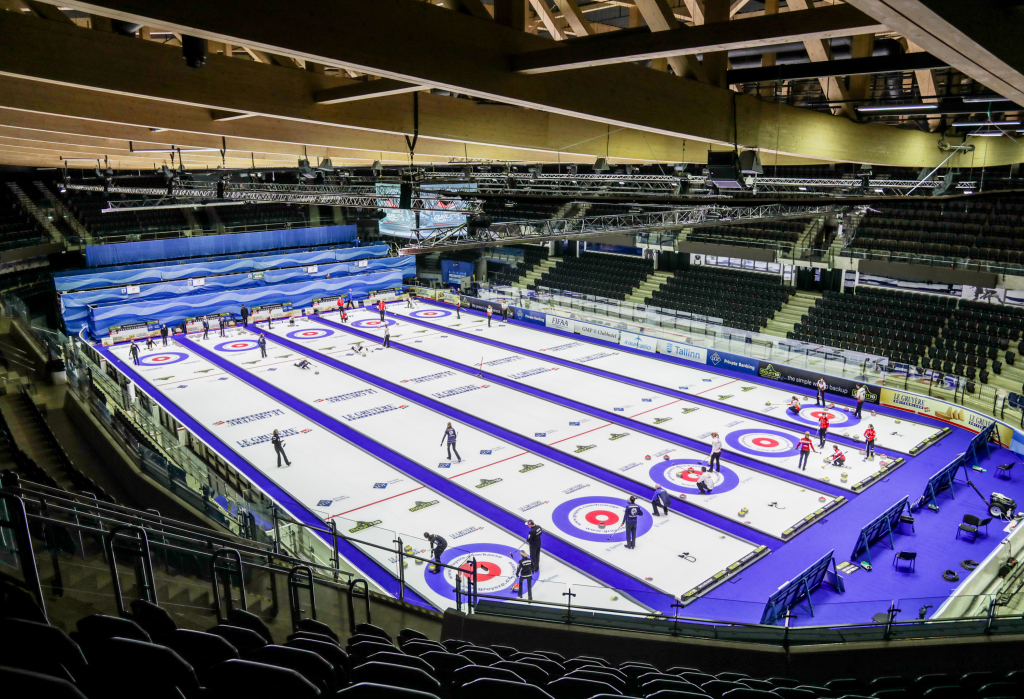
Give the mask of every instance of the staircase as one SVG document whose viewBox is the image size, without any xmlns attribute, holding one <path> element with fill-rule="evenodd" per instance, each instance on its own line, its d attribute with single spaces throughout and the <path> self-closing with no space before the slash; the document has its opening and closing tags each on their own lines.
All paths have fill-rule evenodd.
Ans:
<svg viewBox="0 0 1024 699">
<path fill-rule="evenodd" d="M 216 207 L 205 207 L 204 211 L 215 226 L 218 234 L 222 234 L 226 232 L 226 227 L 219 217 L 216 211 Z"/>
<path fill-rule="evenodd" d="M 766 325 L 762 328 L 761 332 L 779 337 L 785 338 L 788 332 L 792 332 L 795 324 L 800 322 L 802 316 L 807 314 L 810 307 L 814 306 L 816 300 L 822 296 L 819 292 L 797 291 L 780 310 L 776 312 L 774 318 L 768 320 Z"/>
<path fill-rule="evenodd" d="M 64 222 L 80 239 L 83 245 L 93 243 L 93 237 L 77 219 L 61 199 L 48 187 L 42 181 L 34 181 L 33 184 L 44 196 L 54 209 L 54 214 L 56 218 Z"/>
<path fill-rule="evenodd" d="M 814 239 L 815 236 L 824 224 L 824 218 L 815 218 L 810 220 L 798 237 L 797 241 L 794 245 L 793 250 L 793 259 L 806 259 L 810 257 Z"/>
<path fill-rule="evenodd" d="M 202 235 L 203 227 L 196 219 L 192 210 L 188 208 L 181 209 L 181 210 L 191 229 L 191 235 Z"/>
<path fill-rule="evenodd" d="M 549 271 L 556 266 L 558 259 L 543 259 L 530 271 L 513 283 L 513 286 L 526 290 L 529 285 L 538 283 L 539 278 L 545 273 Z"/>
<path fill-rule="evenodd" d="M 671 273 L 660 271 L 655 271 L 646 277 L 631 293 L 626 296 L 626 301 L 641 305 L 645 305 L 652 294 L 663 286 L 672 275 Z"/>
<path fill-rule="evenodd" d="M 57 482 L 63 490 L 75 491 L 75 486 L 62 467 L 56 454 L 51 447 L 42 429 L 36 422 L 20 390 L 16 390 L 15 386 L 9 386 L 7 394 L 0 398 L 0 408 L 18 447 L 34 460 L 38 466 Z"/>
<path fill-rule="evenodd" d="M 64 239 L 63 236 L 53 223 L 25 193 L 17 183 L 8 181 L 7 186 L 17 198 L 22 208 L 26 211 L 46 230 L 49 235 L 51 242 L 59 243 L 63 243 Z"/>
</svg>

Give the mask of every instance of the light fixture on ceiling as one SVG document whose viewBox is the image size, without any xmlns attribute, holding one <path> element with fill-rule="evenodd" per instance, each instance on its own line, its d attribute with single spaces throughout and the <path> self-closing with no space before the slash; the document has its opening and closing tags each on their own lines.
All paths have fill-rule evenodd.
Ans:
<svg viewBox="0 0 1024 699">
<path fill-rule="evenodd" d="M 972 122 L 953 122 L 953 127 L 966 127 L 968 128 L 978 126 L 1016 126 L 1022 123 L 1018 120 L 1002 120 L 1000 121 Z"/>
<path fill-rule="evenodd" d="M 961 99 L 965 103 L 978 103 L 997 102 L 1012 101 L 1008 98 L 996 96 L 990 97 L 965 97 Z"/>
<path fill-rule="evenodd" d="M 912 104 L 910 105 L 887 106 L 885 105 L 874 105 L 857 107 L 857 111 L 866 112 L 904 111 L 907 110 L 934 110 L 938 109 L 938 105 L 934 104 Z"/>
</svg>

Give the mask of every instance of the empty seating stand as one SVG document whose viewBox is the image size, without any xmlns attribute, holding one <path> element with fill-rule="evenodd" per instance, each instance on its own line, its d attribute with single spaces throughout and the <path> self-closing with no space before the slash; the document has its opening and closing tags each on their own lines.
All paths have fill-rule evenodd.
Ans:
<svg viewBox="0 0 1024 699">
<path fill-rule="evenodd" d="M 769 221 L 761 223 L 752 223 L 740 226 L 730 225 L 713 226 L 694 229 L 687 237 L 687 241 L 774 249 L 778 248 L 786 252 L 791 252 L 799 237 L 807 225 L 807 221 Z"/>
<path fill-rule="evenodd" d="M 850 246 L 855 249 L 876 252 L 934 256 L 953 259 L 1021 265 L 1024 259 L 1024 200 L 1018 195 L 1008 195 L 997 200 L 949 202 L 912 202 L 886 203 L 864 217 L 857 228 L 856 235 Z"/>
<path fill-rule="evenodd" d="M 556 266 L 541 276 L 536 285 L 577 293 L 599 296 L 622 301 L 653 271 L 653 262 L 646 259 L 599 253 L 585 253 L 579 257 L 566 257 Z"/>
<path fill-rule="evenodd" d="M 680 270 L 647 299 L 649 305 L 724 319 L 725 326 L 756 332 L 783 306 L 794 291 L 792 287 L 784 286 L 781 276 L 713 267 L 691 267 L 686 270 Z"/>
<path fill-rule="evenodd" d="M 39 226 L 23 208 L 12 192 L 5 186 L 0 186 L 0 250 L 7 250 L 46 243 L 46 235 Z"/>
</svg>

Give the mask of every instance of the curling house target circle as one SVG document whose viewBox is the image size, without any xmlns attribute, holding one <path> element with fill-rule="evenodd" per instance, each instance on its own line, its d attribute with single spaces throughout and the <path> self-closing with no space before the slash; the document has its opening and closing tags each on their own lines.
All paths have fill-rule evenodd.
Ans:
<svg viewBox="0 0 1024 699">
<path fill-rule="evenodd" d="M 286 334 L 287 338 L 298 340 L 307 340 L 318 339 L 330 336 L 334 334 L 334 330 L 314 328 L 309 328 L 302 330 L 298 330 L 292 331 Z"/>
<path fill-rule="evenodd" d="M 428 309 L 424 310 L 416 310 L 409 313 L 409 316 L 416 318 L 429 319 L 436 319 L 453 315 L 451 311 L 443 309 Z"/>
<path fill-rule="evenodd" d="M 350 325 L 355 328 L 378 329 L 385 325 L 392 326 L 396 325 L 396 321 L 389 319 L 382 321 L 378 319 L 364 319 L 353 321 Z"/>
<path fill-rule="evenodd" d="M 258 343 L 256 340 L 246 339 L 238 340 L 224 342 L 214 346 L 215 351 L 228 352 L 238 352 L 254 350 L 258 348 Z"/>
<path fill-rule="evenodd" d="M 674 459 L 672 460 L 659 462 L 650 470 L 649 474 L 653 481 L 661 485 L 672 493 L 695 494 L 700 492 L 696 484 L 697 480 L 701 474 L 700 467 L 708 464 L 697 459 Z M 737 487 L 739 483 L 739 477 L 729 466 L 723 465 L 720 470 L 712 473 L 714 481 L 712 488 L 713 494 L 727 492 Z M 687 469 L 693 467 L 694 473 L 688 473 Z"/>
<path fill-rule="evenodd" d="M 739 430 L 726 435 L 726 443 L 735 450 L 741 453 L 754 456 L 782 457 L 796 454 L 800 438 L 785 433 L 762 428 Z"/>
<path fill-rule="evenodd" d="M 613 541 L 618 542 L 625 541 L 624 510 L 629 504 L 626 499 L 607 496 L 592 496 L 571 499 L 556 507 L 552 515 L 555 524 L 562 531 L 578 539 L 599 542 Z M 637 520 L 637 537 L 641 537 L 651 529 L 653 525 L 651 514 L 645 507 L 644 512 Z"/>
<path fill-rule="evenodd" d="M 164 352 L 160 353 L 145 355 L 140 357 L 141 364 L 145 366 L 162 366 L 180 362 L 190 358 L 190 355 L 180 352 Z"/>
<path fill-rule="evenodd" d="M 462 579 L 461 588 L 465 592 L 470 581 L 472 570 L 472 561 L 475 557 L 477 569 L 477 593 L 514 597 L 517 593 L 511 590 L 516 581 L 517 555 L 515 560 L 508 554 L 514 550 L 514 543 L 504 546 L 488 543 L 461 546 L 447 549 L 441 555 L 441 562 L 459 570 L 458 574 Z M 427 585 L 437 594 L 447 599 L 455 599 L 456 571 L 446 567 L 439 573 L 431 573 L 428 568 L 433 563 L 424 563 L 422 567 Z M 419 555 L 426 559 L 430 554 L 423 553 Z"/>
<path fill-rule="evenodd" d="M 844 410 L 836 408 L 824 408 L 820 406 L 802 408 L 799 415 L 794 416 L 790 413 L 787 413 L 797 421 L 809 426 L 816 430 L 820 427 L 819 419 L 822 414 L 827 415 L 830 423 L 830 430 L 839 426 L 850 427 L 858 424 L 860 420 Z"/>
</svg>

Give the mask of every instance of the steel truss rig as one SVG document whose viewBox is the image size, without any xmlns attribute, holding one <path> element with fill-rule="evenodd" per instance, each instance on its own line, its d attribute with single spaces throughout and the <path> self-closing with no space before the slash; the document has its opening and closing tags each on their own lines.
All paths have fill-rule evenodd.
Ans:
<svg viewBox="0 0 1024 699">
<path fill-rule="evenodd" d="M 103 212 L 183 208 L 253 203 L 290 203 L 368 208 L 399 208 L 400 196 L 398 191 L 382 193 L 374 186 L 363 186 L 320 184 L 311 185 L 264 183 L 226 183 L 220 188 L 217 183 L 173 184 L 165 188 L 73 183 L 64 184 L 64 189 L 152 197 L 156 199 L 128 200 L 110 200 Z M 481 209 L 481 201 L 459 195 L 451 195 L 437 191 L 418 191 L 414 188 L 410 209 L 473 213 Z"/>
<path fill-rule="evenodd" d="M 838 213 L 851 207 L 836 203 L 814 206 L 775 204 L 740 206 L 713 205 L 661 211 L 574 218 L 492 223 L 486 226 L 470 222 L 457 225 L 412 229 L 417 241 L 399 250 L 399 255 L 411 255 L 448 250 L 455 250 L 521 243 L 533 243 L 551 240 L 580 239 L 617 233 L 635 234 L 653 231 L 721 224 L 725 222 L 747 222 L 765 219 L 798 219 Z"/>
</svg>

